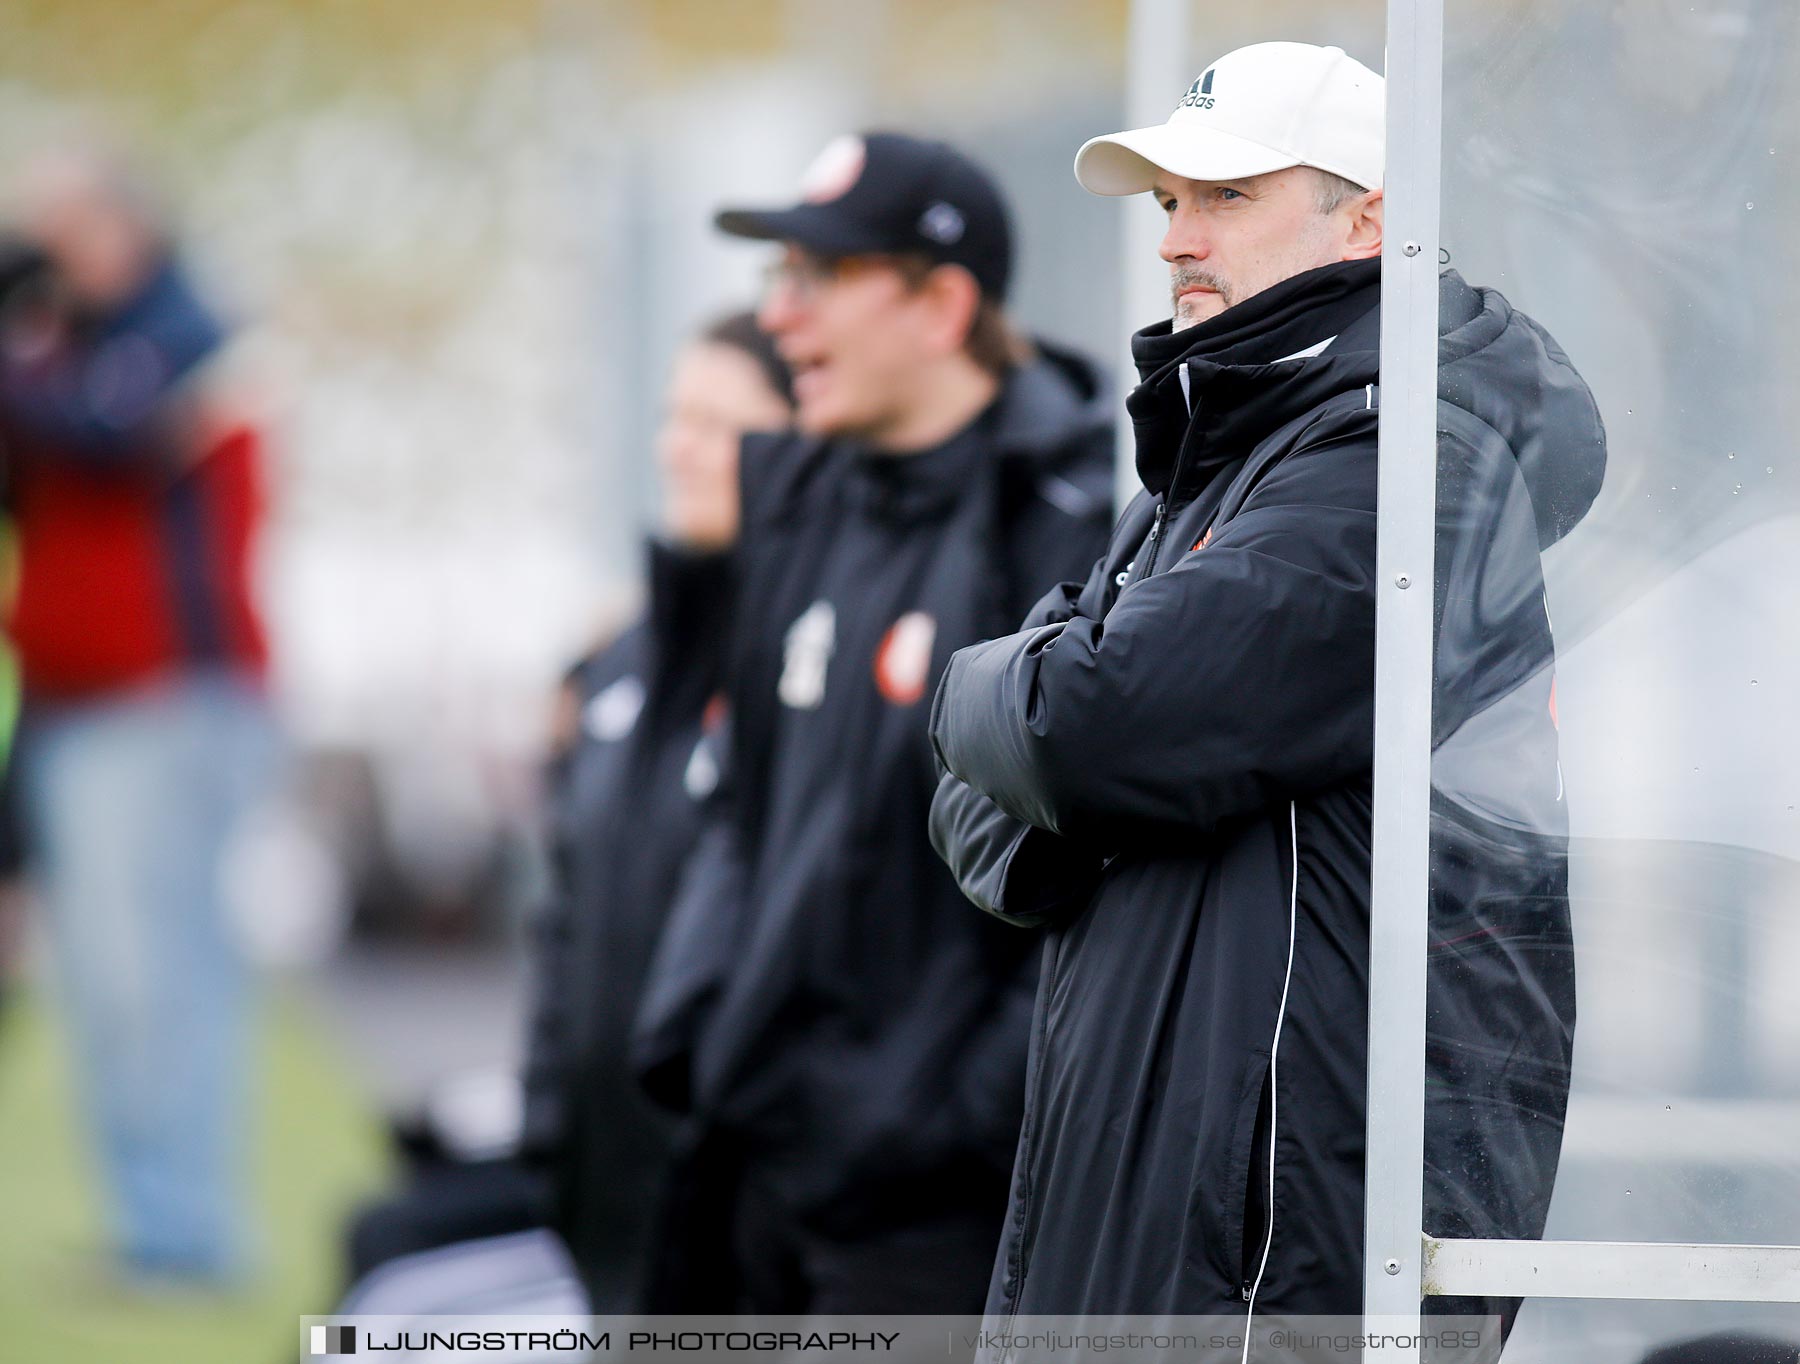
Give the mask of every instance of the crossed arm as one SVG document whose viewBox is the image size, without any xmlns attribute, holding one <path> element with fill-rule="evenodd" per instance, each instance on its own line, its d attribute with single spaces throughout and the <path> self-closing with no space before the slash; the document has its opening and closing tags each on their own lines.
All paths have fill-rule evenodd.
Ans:
<svg viewBox="0 0 1800 1364">
<path fill-rule="evenodd" d="M 1204 548 L 1187 553 L 1166 571 L 1126 588 L 1100 620 L 1079 613 L 1084 595 L 1067 586 L 1041 601 L 1022 631 L 956 653 L 934 702 L 933 742 L 945 771 L 932 811 L 933 842 L 977 905 L 1015 923 L 1043 923 L 1084 905 L 1108 853 L 1166 830 L 1205 837 L 1223 821 L 1272 807 L 1293 795 L 1322 789 L 1366 769 L 1371 757 L 1374 612 L 1375 462 L 1372 413 L 1286 456 Z"/>
</svg>

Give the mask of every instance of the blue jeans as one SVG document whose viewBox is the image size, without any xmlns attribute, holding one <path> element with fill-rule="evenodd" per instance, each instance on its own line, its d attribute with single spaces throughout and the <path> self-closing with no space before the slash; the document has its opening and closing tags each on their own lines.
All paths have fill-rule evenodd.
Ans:
<svg viewBox="0 0 1800 1364">
<path fill-rule="evenodd" d="M 243 1190 L 250 974 L 228 929 L 220 885 L 221 858 L 235 825 L 263 793 L 274 756 L 274 732 L 259 688 L 236 674 L 217 671 L 187 674 L 94 701 L 29 708 L 18 751 L 21 802 L 50 923 L 55 977 L 73 1046 L 79 1094 L 102 1167 L 115 1234 L 125 1261 L 142 1271 L 207 1279 L 231 1279 L 243 1271 L 250 1238 Z"/>
</svg>

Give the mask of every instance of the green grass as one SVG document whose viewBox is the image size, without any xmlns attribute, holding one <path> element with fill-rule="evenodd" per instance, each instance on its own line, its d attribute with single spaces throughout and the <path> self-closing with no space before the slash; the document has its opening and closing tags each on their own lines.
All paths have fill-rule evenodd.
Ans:
<svg viewBox="0 0 1800 1364">
<path fill-rule="evenodd" d="M 254 1284 L 233 1298 L 149 1297 L 122 1289 L 106 1275 L 98 1200 L 86 1149 L 72 1114 L 65 1053 L 44 1008 L 28 997 L 14 1000 L 0 1019 L 0 1364 L 283 1364 L 296 1358 L 300 1314 L 329 1311 L 339 1289 L 339 1238 L 346 1209 L 383 1184 L 387 1162 L 380 1122 L 360 1103 L 355 1086 L 294 1001 L 281 999 L 266 1008 L 257 1049 L 258 1102 L 254 1196 L 263 1229 L 263 1271 Z"/>
</svg>

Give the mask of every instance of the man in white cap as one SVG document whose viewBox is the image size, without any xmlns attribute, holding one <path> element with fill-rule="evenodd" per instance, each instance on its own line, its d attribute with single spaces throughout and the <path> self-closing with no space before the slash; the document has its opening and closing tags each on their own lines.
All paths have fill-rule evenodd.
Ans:
<svg viewBox="0 0 1800 1364">
<path fill-rule="evenodd" d="M 1162 254 L 1170 262 L 1176 331 L 1201 322 L 1291 276 L 1336 262 L 1374 259 L 1380 255 L 1384 145 L 1384 81 L 1339 49 L 1276 41 L 1243 48 L 1224 57 L 1194 80 L 1167 123 L 1092 139 L 1079 150 L 1074 171 L 1082 186 L 1101 196 L 1153 193 L 1172 219 Z"/>
<path fill-rule="evenodd" d="M 1339 49 L 1270 42 L 1227 54 L 1195 79 L 1167 124 L 1091 140 L 1076 157 L 1076 178 L 1097 194 L 1154 193 L 1166 211 L 1174 315 L 1132 338 L 1143 382 L 1128 397 L 1144 491 L 1124 513 L 1094 574 L 1043 598 L 1020 632 L 954 654 L 935 699 L 932 738 L 945 770 L 932 811 L 933 840 L 971 900 L 1002 919 L 1047 930 L 1023 1123 L 1005 1235 L 990 1286 L 990 1314 L 1354 1315 L 1361 1313 L 1384 82 Z M 1555 343 L 1500 296 L 1442 275 L 1438 643 L 1427 1229 L 1442 1235 L 1540 1236 L 1560 1147 L 1574 1009 L 1566 894 L 1566 851 L 1539 552 L 1584 515 L 1604 472 L 1604 441 L 1590 394 Z M 1455 1303 L 1509 1317 L 1515 1303 Z"/>
</svg>

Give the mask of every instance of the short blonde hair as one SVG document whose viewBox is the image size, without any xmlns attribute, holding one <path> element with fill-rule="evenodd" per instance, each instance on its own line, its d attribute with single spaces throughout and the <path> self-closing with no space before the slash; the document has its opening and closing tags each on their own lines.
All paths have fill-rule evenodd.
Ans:
<svg viewBox="0 0 1800 1364">
<path fill-rule="evenodd" d="M 1315 206 L 1318 213 L 1324 215 L 1332 213 L 1349 201 L 1370 192 L 1368 188 L 1339 175 L 1314 167 L 1307 167 L 1315 175 Z"/>
</svg>

